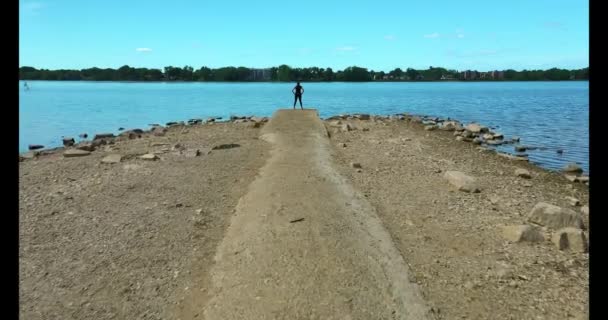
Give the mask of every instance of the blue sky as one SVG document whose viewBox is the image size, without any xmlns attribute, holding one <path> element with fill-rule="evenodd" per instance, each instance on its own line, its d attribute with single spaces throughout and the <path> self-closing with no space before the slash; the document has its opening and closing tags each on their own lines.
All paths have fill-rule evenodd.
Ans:
<svg viewBox="0 0 608 320">
<path fill-rule="evenodd" d="M 589 65 L 589 1 L 559 0 L 516 0 L 500 1 L 482 0 L 409 1 L 403 0 L 349 1 L 337 0 L 283 1 L 273 0 L 247 1 L 243 0 L 193 1 L 124 1 L 20 0 L 19 17 L 19 51 L 20 65 L 47 69 L 102 67 L 116 68 L 126 64 L 135 67 L 162 68 L 166 66 L 220 67 L 225 66 L 267 67 L 285 64 L 295 67 L 331 67 L 335 70 L 355 65 L 379 71 L 389 71 L 396 68 L 440 66 L 457 70 L 474 69 L 481 71 L 511 68 L 515 69 L 582 68 Z"/>
</svg>

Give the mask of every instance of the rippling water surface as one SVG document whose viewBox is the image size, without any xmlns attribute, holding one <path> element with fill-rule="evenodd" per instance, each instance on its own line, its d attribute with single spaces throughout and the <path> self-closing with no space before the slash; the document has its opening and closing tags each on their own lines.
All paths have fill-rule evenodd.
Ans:
<svg viewBox="0 0 608 320">
<path fill-rule="evenodd" d="M 375 83 L 303 83 L 305 90 L 303 98 L 304 106 L 317 108 L 322 117 L 345 113 L 393 114 L 403 112 L 453 118 L 465 122 L 475 121 L 491 127 L 508 137 L 520 136 L 522 144 L 540 148 L 528 152 L 531 161 L 549 169 L 558 169 L 570 162 L 579 163 L 588 173 L 589 143 L 589 87 L 587 81 L 570 82 L 485 82 Z M 270 116 L 275 109 L 293 106 L 292 83 L 152 83 L 28 81 L 29 91 L 23 90 L 23 82 L 19 82 L 20 97 L 19 106 L 19 152 L 27 151 L 28 144 L 40 144 L 50 147 L 61 146 L 61 136 L 78 137 L 79 133 L 119 132 L 118 127 L 146 129 L 150 123 L 161 123 L 213 116 L 247 115 Z M 498 148 L 512 152 L 513 145 Z M 562 148 L 562 155 L 556 152 Z"/>
</svg>

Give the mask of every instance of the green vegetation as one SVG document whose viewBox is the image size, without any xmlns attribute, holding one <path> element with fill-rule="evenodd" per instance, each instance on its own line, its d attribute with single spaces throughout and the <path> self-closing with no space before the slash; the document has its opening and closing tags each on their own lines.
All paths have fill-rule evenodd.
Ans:
<svg viewBox="0 0 608 320">
<path fill-rule="evenodd" d="M 387 73 L 383 71 L 378 72 L 357 66 L 352 66 L 340 71 L 334 71 L 330 68 L 293 68 L 287 65 L 263 69 L 255 69 L 243 67 L 225 67 L 214 69 L 203 67 L 197 70 L 190 66 L 180 67 L 166 66 L 164 70 L 143 68 L 133 68 L 126 65 L 118 69 L 104 68 L 93 68 L 78 70 L 56 70 L 38 69 L 26 66 L 19 68 L 19 80 L 74 80 L 97 81 L 289 81 L 338 81 L 353 82 L 376 81 L 444 81 L 454 80 L 477 81 L 499 81 L 504 80 L 515 81 L 572 80 L 589 80 L 589 68 L 570 70 L 554 68 L 547 70 L 529 70 L 517 71 L 512 69 L 501 71 L 480 72 L 468 70 L 461 71 L 430 67 L 425 70 L 416 70 L 408 67 L 405 71 L 397 68 Z"/>
</svg>

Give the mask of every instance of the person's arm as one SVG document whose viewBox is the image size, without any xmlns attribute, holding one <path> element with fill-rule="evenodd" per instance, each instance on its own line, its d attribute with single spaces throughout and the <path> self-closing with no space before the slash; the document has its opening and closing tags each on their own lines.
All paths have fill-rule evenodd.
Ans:
<svg viewBox="0 0 608 320">
<path fill-rule="evenodd" d="M 304 92 L 304 88 L 302 87 L 301 87 L 301 92 L 302 96 Z"/>
<path fill-rule="evenodd" d="M 295 94 L 296 87 L 295 89 L 295 86 L 292 90 L 292 93 Z"/>
</svg>

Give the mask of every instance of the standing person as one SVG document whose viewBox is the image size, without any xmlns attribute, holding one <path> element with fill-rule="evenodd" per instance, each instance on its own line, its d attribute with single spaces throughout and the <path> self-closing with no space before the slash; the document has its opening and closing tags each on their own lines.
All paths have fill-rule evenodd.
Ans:
<svg viewBox="0 0 608 320">
<path fill-rule="evenodd" d="M 26 91 L 29 90 L 29 86 L 28 86 L 27 82 L 24 82 L 24 88 Z"/>
<path fill-rule="evenodd" d="M 298 81 L 296 86 L 294 87 L 292 91 L 294 94 L 294 102 L 293 107 L 295 110 L 296 103 L 298 100 L 299 98 L 300 105 L 302 110 L 303 110 L 302 103 L 302 95 L 304 92 L 304 90 L 299 81 Z"/>
</svg>

